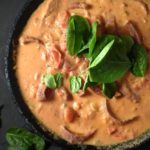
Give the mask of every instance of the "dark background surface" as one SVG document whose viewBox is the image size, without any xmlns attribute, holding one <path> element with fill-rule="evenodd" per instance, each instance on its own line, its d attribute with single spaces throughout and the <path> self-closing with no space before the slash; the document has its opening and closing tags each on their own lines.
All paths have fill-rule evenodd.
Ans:
<svg viewBox="0 0 150 150">
<path fill-rule="evenodd" d="M 5 76 L 5 66 L 4 59 L 6 51 L 6 43 L 9 35 L 9 31 L 11 26 L 15 19 L 15 18 L 22 8 L 27 0 L 0 0 L 0 106 L 2 105 L 4 106 L 1 112 L 1 118 L 0 127 L 1 125 L 0 132 L 0 150 L 3 150 L 7 148 L 7 144 L 5 138 L 5 134 L 7 130 L 8 129 L 12 127 L 22 127 L 29 128 L 30 130 L 30 126 L 26 123 L 25 122 L 25 118 L 21 115 L 19 113 L 17 107 L 12 100 L 12 98 L 7 86 L 7 84 Z M 48 147 L 47 150 L 62 150 L 62 148 L 53 144 L 49 143 L 47 147 Z M 150 142 L 149 142 L 136 149 L 137 150 L 150 150 Z"/>
</svg>

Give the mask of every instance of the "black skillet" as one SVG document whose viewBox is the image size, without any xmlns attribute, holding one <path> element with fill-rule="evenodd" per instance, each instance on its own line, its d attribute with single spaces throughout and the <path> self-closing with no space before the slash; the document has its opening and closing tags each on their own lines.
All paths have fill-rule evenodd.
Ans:
<svg viewBox="0 0 150 150">
<path fill-rule="evenodd" d="M 7 44 L 7 49 L 6 51 L 7 55 L 5 59 L 5 63 L 6 67 L 5 68 L 5 72 L 8 83 L 9 89 L 10 89 L 13 96 L 14 103 L 16 103 L 19 109 L 19 112 L 23 115 L 25 116 L 27 123 L 29 123 L 35 131 L 36 132 L 38 132 L 47 142 L 54 143 L 60 146 L 65 150 L 69 149 L 72 150 L 108 150 L 117 149 L 122 150 L 127 149 L 134 148 L 142 144 L 143 143 L 148 142 L 150 138 L 150 131 L 148 131 L 139 137 L 133 140 L 116 145 L 112 145 L 105 147 L 100 147 L 102 146 L 96 147 L 91 146 L 75 145 L 70 145 L 66 142 L 63 140 L 59 138 L 54 138 L 54 136 L 50 133 L 41 127 L 36 119 L 30 111 L 26 104 L 24 102 L 19 89 L 13 68 L 14 64 L 12 56 L 13 54 L 13 42 L 16 40 L 26 24 L 26 23 L 30 16 L 33 12 L 39 5 L 44 0 L 28 0 L 28 2 L 26 2 L 23 8 L 20 12 L 16 18 L 14 23 L 12 26 L 11 32 L 10 32 Z"/>
</svg>

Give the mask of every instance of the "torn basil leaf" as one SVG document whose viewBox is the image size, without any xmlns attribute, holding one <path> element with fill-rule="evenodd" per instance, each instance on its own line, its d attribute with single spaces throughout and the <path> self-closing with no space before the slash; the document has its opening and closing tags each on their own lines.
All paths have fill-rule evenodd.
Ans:
<svg viewBox="0 0 150 150">
<path fill-rule="evenodd" d="M 54 76 L 57 84 L 57 88 L 60 88 L 62 86 L 63 78 L 63 74 L 62 73 L 58 73 Z"/>
<path fill-rule="evenodd" d="M 54 75 L 50 74 L 47 74 L 43 76 L 43 80 L 45 84 L 48 88 L 53 89 L 58 88 L 62 86 L 63 75 L 60 73 L 58 73 Z"/>
<path fill-rule="evenodd" d="M 95 58 L 91 63 L 89 67 L 90 68 L 89 73 L 90 80 L 91 82 L 104 83 L 111 83 L 116 81 L 117 80 L 118 80 L 124 76 L 130 68 L 131 67 L 131 63 L 130 58 L 129 60 L 125 47 L 124 49 L 124 44 L 120 38 L 116 36 L 105 36 L 106 40 L 105 38 L 104 42 L 107 41 L 107 43 L 110 39 L 110 41 L 101 51 L 97 56 L 97 57 L 94 56 Z M 113 43 L 112 39 L 116 39 L 115 40 Z M 102 44 L 103 46 L 103 43 Z M 103 51 L 104 50 L 106 51 Z"/>
<path fill-rule="evenodd" d="M 114 96 L 117 90 L 117 86 L 115 82 L 113 83 L 106 83 L 108 84 L 103 83 L 102 86 L 102 93 L 107 97 L 110 99 Z"/>
<path fill-rule="evenodd" d="M 45 146 L 45 142 L 42 138 L 37 135 L 32 133 L 26 129 L 18 128 L 12 128 L 8 130 L 6 134 L 6 138 L 9 145 L 9 149 L 12 150 L 16 149 L 15 148 L 19 150 L 30 150 L 34 148 L 36 150 L 44 150 Z"/>
<path fill-rule="evenodd" d="M 76 76 L 71 76 L 70 79 L 70 88 L 72 92 L 72 93 L 76 93 L 81 89 L 82 85 L 82 79 L 80 77 Z"/>
<path fill-rule="evenodd" d="M 98 64 L 102 62 L 104 58 L 106 58 L 107 55 L 111 49 L 114 43 L 114 40 L 111 41 L 106 45 L 95 59 L 90 65 L 89 68 L 93 68 L 97 66 Z"/>
<path fill-rule="evenodd" d="M 129 54 L 131 51 L 134 44 L 134 41 L 132 37 L 127 35 L 124 35 L 120 37 L 122 40 L 126 49 L 127 54 Z"/>
<path fill-rule="evenodd" d="M 78 53 L 83 47 L 83 46 L 87 44 L 89 39 L 90 33 L 90 25 L 87 19 L 83 17 L 75 15 L 76 16 L 71 16 L 69 19 L 69 21 L 67 31 L 67 49 L 70 55 L 72 56 L 78 54 Z"/>
<path fill-rule="evenodd" d="M 97 24 L 98 26 L 97 22 L 94 22 L 92 25 L 92 36 L 88 44 L 89 48 L 89 58 L 91 56 L 95 47 L 95 46 L 97 39 Z"/>
<path fill-rule="evenodd" d="M 146 50 L 142 45 L 136 44 L 135 44 L 132 50 L 131 55 L 131 59 L 133 63 L 133 65 L 131 69 L 132 73 L 136 76 L 143 77 L 145 75 L 148 63 L 148 56 Z"/>
</svg>

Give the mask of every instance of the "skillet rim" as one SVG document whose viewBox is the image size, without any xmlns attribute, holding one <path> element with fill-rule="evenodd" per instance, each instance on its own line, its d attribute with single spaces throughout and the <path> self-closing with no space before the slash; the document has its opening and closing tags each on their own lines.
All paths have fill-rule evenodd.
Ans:
<svg viewBox="0 0 150 150">
<path fill-rule="evenodd" d="M 44 0 L 35 0 L 37 1 L 32 0 L 28 0 L 15 18 L 14 24 L 13 22 L 9 31 L 9 35 L 8 39 L 6 43 L 5 64 L 5 75 L 7 82 L 8 87 L 12 98 L 12 100 L 17 107 L 20 113 L 20 114 L 24 116 L 26 122 L 30 125 L 34 132 L 38 133 L 39 134 L 48 142 L 53 143 L 67 149 L 82 150 L 80 149 L 87 150 L 114 150 L 128 149 L 135 148 L 149 141 L 150 141 L 150 130 L 147 131 L 138 137 L 132 140 L 131 140 L 121 143 L 113 145 L 105 146 L 97 146 L 77 145 L 72 145 L 67 143 L 67 142 L 60 138 L 53 138 L 56 136 L 51 133 L 45 130 L 39 123 L 39 122 L 32 113 L 27 106 L 24 101 L 21 95 L 18 84 L 17 85 L 17 80 L 15 76 L 15 72 L 13 68 L 14 64 L 13 57 L 13 41 L 18 38 L 19 35 L 25 26 L 28 19 L 36 9 L 43 1 Z"/>
</svg>

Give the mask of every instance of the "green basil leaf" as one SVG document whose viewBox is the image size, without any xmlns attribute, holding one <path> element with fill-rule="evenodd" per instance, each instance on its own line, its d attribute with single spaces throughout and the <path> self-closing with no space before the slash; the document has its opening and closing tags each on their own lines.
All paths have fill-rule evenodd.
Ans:
<svg viewBox="0 0 150 150">
<path fill-rule="evenodd" d="M 96 66 L 102 61 L 103 61 L 103 60 L 109 52 L 111 49 L 114 43 L 114 40 L 113 40 L 107 44 L 100 53 L 90 65 L 89 68 L 92 68 Z"/>
<path fill-rule="evenodd" d="M 57 84 L 57 88 L 60 88 L 62 86 L 63 78 L 63 74 L 62 73 L 58 73 L 55 75 L 55 79 Z"/>
<path fill-rule="evenodd" d="M 145 75 L 148 63 L 148 56 L 146 50 L 142 45 L 136 44 L 135 44 L 132 50 L 131 55 L 132 58 L 131 59 L 133 63 L 133 67 L 131 69 L 132 73 L 136 76 L 137 76 L 141 77 Z"/>
<path fill-rule="evenodd" d="M 82 79 L 79 77 L 75 76 L 71 76 L 70 79 L 70 88 L 72 92 L 72 93 L 76 93 L 81 89 L 82 85 Z"/>
<path fill-rule="evenodd" d="M 80 54 L 84 52 L 84 51 L 88 49 L 88 44 L 87 44 L 83 46 L 82 49 L 79 50 L 78 54 Z"/>
<path fill-rule="evenodd" d="M 71 16 L 69 20 L 67 31 L 67 48 L 69 52 L 70 56 L 71 54 L 72 56 L 77 54 L 81 49 L 88 41 L 90 33 L 90 26 L 88 20 L 83 17 L 75 15 L 76 16 Z"/>
<path fill-rule="evenodd" d="M 98 26 L 97 22 L 94 22 L 92 25 L 92 38 L 90 40 L 88 44 L 89 46 L 89 58 L 91 56 L 95 47 L 95 46 L 97 39 L 97 24 Z"/>
<path fill-rule="evenodd" d="M 116 36 L 112 35 L 105 35 L 100 37 L 97 39 L 97 41 L 95 47 L 93 51 L 93 53 L 89 59 L 91 63 L 95 60 L 95 59 L 101 52 L 107 44 L 114 40 L 115 41 L 116 40 Z"/>
<path fill-rule="evenodd" d="M 21 145 L 21 147 L 15 146 L 10 146 L 6 149 L 9 150 L 36 150 L 34 146 L 29 147 L 27 146 L 22 147 Z"/>
<path fill-rule="evenodd" d="M 62 85 L 63 78 L 63 74 L 59 73 L 58 73 L 54 75 L 50 74 L 47 74 L 43 76 L 43 80 L 46 86 L 51 89 L 60 88 Z"/>
<path fill-rule="evenodd" d="M 76 45 L 76 36 L 75 27 L 75 23 L 74 19 L 70 18 L 68 25 L 67 34 L 67 48 L 69 51 L 70 55 L 74 55 L 74 52 L 75 46 L 79 46 L 79 47 L 82 45 Z"/>
<path fill-rule="evenodd" d="M 14 146 L 10 146 L 6 149 L 9 150 L 36 150 L 32 147 L 27 147 L 29 146 L 25 147 L 27 146 L 23 147 Z"/>
<path fill-rule="evenodd" d="M 35 150 L 44 150 L 45 144 L 44 140 L 40 137 L 35 134 L 32 133 L 26 129 L 12 128 L 8 130 L 6 134 L 6 138 L 10 146 L 10 149 L 14 149 L 12 148 L 16 147 L 20 150 L 30 150 L 32 146 L 34 146 Z"/>
<path fill-rule="evenodd" d="M 36 150 L 44 150 L 45 145 L 45 141 L 40 137 L 36 135 L 35 135 L 33 139 L 33 142 L 35 146 L 34 145 L 35 149 Z"/>
<path fill-rule="evenodd" d="M 130 52 L 134 44 L 134 41 L 132 37 L 127 35 L 124 35 L 120 37 L 124 43 L 125 47 L 127 51 L 127 53 L 131 53 Z"/>
<path fill-rule="evenodd" d="M 131 63 L 129 57 L 127 56 L 127 52 L 125 48 L 124 49 L 124 44 L 120 38 L 115 36 L 108 36 L 108 39 L 107 38 L 107 36 L 105 36 L 106 40 L 103 41 L 108 41 L 113 38 L 115 41 L 113 45 L 110 50 L 106 49 L 107 55 L 104 55 L 100 56 L 100 55 L 103 50 L 101 50 L 101 51 L 93 62 L 91 62 L 89 73 L 90 77 L 90 81 L 92 82 L 103 83 L 111 83 L 116 81 L 117 80 L 118 80 L 124 76 L 130 68 L 131 67 Z M 112 42 L 111 44 L 109 43 L 110 45 L 108 46 L 111 46 Z M 106 54 L 105 52 L 104 54 Z"/>
<path fill-rule="evenodd" d="M 43 80 L 46 86 L 51 89 L 55 89 L 57 86 L 57 85 L 54 75 L 50 74 L 47 74 L 43 76 Z"/>
<path fill-rule="evenodd" d="M 102 84 L 102 91 L 104 95 L 110 99 L 114 96 L 117 90 L 117 86 L 115 82 L 114 83 Z"/>
<path fill-rule="evenodd" d="M 104 83 L 111 83 L 118 80 L 124 76 L 130 68 L 131 66 L 130 62 L 124 62 L 116 61 L 112 62 L 114 61 L 111 61 L 107 62 L 104 66 L 103 64 L 98 68 L 94 69 L 90 69 L 90 80 L 91 82 Z"/>
</svg>

